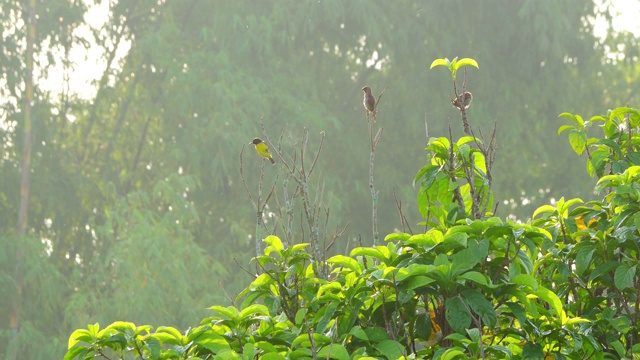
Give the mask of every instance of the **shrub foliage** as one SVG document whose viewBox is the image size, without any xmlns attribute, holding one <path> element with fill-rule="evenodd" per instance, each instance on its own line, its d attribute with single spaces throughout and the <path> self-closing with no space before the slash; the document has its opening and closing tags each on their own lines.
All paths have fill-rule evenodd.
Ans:
<svg viewBox="0 0 640 360">
<path fill-rule="evenodd" d="M 567 132 L 570 146 L 578 155 L 586 153 L 586 171 L 597 180 L 596 186 L 603 200 L 585 203 L 579 199 L 562 199 L 538 208 L 526 224 L 494 217 L 491 187 L 491 165 L 495 147 L 493 135 L 488 142 L 471 132 L 457 140 L 445 137 L 431 138 L 427 148 L 428 162 L 415 176 L 414 185 L 419 185 L 417 204 L 423 217 L 423 231 L 415 234 L 399 232 L 386 235 L 385 245 L 354 248 L 349 255 L 336 255 L 324 260 L 315 258 L 305 242 L 286 247 L 278 236 L 266 236 L 264 253 L 254 259 L 260 271 L 231 306 L 211 306 L 211 315 L 184 332 L 169 326 L 154 328 L 119 321 L 102 329 L 98 323 L 71 333 L 66 359 L 117 358 L 172 359 L 395 359 L 412 358 L 571 359 L 640 358 L 640 248 L 640 114 L 637 109 L 624 107 L 585 121 L 581 116 L 565 113 L 560 115 L 573 123 L 560 127 L 559 133 Z M 455 84 L 456 59 L 433 64 L 449 66 Z M 475 65 L 465 58 L 458 65 Z M 465 107 L 457 104 L 466 122 Z M 455 100 L 461 94 L 454 86 Z M 603 132 L 591 137 L 596 128 Z"/>
</svg>

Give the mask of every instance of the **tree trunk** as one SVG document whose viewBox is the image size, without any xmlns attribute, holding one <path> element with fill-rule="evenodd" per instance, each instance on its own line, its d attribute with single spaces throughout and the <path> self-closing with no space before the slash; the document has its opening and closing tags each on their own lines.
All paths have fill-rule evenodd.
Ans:
<svg viewBox="0 0 640 360">
<path fill-rule="evenodd" d="M 26 36 L 26 68 L 25 85 L 24 108 L 24 138 L 22 164 L 21 169 L 20 202 L 16 230 L 18 243 L 16 247 L 16 266 L 14 272 L 14 276 L 16 283 L 16 292 L 12 308 L 11 319 L 11 326 L 12 338 L 11 338 L 8 351 L 9 359 L 17 359 L 19 352 L 20 313 L 21 309 L 20 305 L 22 300 L 22 289 L 23 285 L 21 268 L 24 257 L 22 243 L 26 234 L 28 215 L 29 198 L 30 164 L 33 137 L 32 128 L 32 108 L 34 88 L 33 90 L 34 45 L 36 28 L 35 5 L 35 0 L 29 0 L 27 9 Z"/>
</svg>

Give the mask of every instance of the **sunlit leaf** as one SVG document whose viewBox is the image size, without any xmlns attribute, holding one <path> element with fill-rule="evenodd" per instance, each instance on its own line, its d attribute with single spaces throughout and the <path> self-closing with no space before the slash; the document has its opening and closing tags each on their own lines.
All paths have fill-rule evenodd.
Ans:
<svg viewBox="0 0 640 360">
<path fill-rule="evenodd" d="M 475 67 L 479 69 L 479 66 L 475 59 L 469 58 L 464 58 L 459 60 L 458 60 L 456 65 L 457 65 L 456 69 L 458 69 L 464 66 L 471 66 Z"/>
<path fill-rule="evenodd" d="M 448 67 L 449 65 L 447 60 L 443 59 L 437 59 L 433 61 L 430 66 L 430 69 L 432 69 L 437 66 L 443 66 Z"/>
</svg>

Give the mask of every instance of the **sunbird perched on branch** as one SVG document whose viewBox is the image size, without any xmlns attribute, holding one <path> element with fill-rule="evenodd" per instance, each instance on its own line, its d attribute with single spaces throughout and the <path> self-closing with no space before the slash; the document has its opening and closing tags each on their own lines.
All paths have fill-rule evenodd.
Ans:
<svg viewBox="0 0 640 360">
<path fill-rule="evenodd" d="M 272 165 L 275 165 L 275 162 L 268 147 L 262 140 L 258 138 L 254 138 L 252 142 L 250 144 L 254 144 L 257 153 L 261 156 L 267 159 L 271 162 Z"/>
</svg>

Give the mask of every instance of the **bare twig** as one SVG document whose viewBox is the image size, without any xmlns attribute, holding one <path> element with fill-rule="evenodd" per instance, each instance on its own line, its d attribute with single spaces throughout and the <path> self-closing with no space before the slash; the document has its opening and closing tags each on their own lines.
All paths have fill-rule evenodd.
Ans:
<svg viewBox="0 0 640 360">
<path fill-rule="evenodd" d="M 258 193 L 257 198 L 254 198 L 247 184 L 243 171 L 244 165 L 243 159 L 244 145 L 243 146 L 240 155 L 240 170 L 241 180 L 256 212 L 255 249 L 255 255 L 258 256 L 261 254 L 261 229 L 264 225 L 263 214 L 269 199 L 275 192 L 275 186 L 279 177 L 277 174 L 264 202 L 262 200 L 262 190 L 265 174 L 264 167 L 265 161 L 263 160 L 261 164 L 260 173 L 258 183 Z"/>
<path fill-rule="evenodd" d="M 410 229 L 409 230 L 409 234 L 413 234 L 413 233 L 405 216 L 402 209 L 402 205 L 401 201 L 397 199 L 395 188 L 394 186 L 393 191 L 393 195 L 400 218 L 401 222 L 402 230 L 405 233 L 407 233 L 406 228 Z"/>
<path fill-rule="evenodd" d="M 463 124 L 464 131 L 467 135 L 471 135 L 471 132 L 469 123 L 467 119 L 466 111 L 465 106 L 460 106 L 459 109 L 460 110 Z M 455 99 L 460 99 L 462 93 L 463 94 L 466 90 L 466 69 L 464 69 L 463 91 L 460 93 L 458 92 L 456 83 L 454 80 L 453 85 Z"/>
<path fill-rule="evenodd" d="M 314 332 L 313 328 L 309 327 L 308 331 L 309 341 L 310 339 L 312 358 L 313 360 L 317 360 L 317 352 L 315 343 L 314 338 Z"/>
<path fill-rule="evenodd" d="M 234 262 L 244 271 L 249 275 L 254 278 L 255 278 L 258 276 L 254 273 L 252 273 L 248 270 L 242 266 L 236 258 L 233 258 Z"/>
<path fill-rule="evenodd" d="M 448 128 L 449 132 L 450 144 L 450 157 L 448 173 L 451 181 L 456 182 L 455 172 L 454 165 L 455 159 L 455 155 L 453 149 L 453 140 L 452 136 L 451 125 L 449 124 Z M 462 217 L 466 217 L 466 211 L 462 197 L 460 192 L 459 185 L 454 190 L 454 198 L 458 204 L 460 213 Z"/>
<path fill-rule="evenodd" d="M 373 132 L 373 123 L 375 123 L 379 104 L 387 88 L 386 86 L 378 97 L 373 114 L 373 122 L 368 113 L 366 119 L 369 132 L 370 147 L 369 170 L 369 186 L 372 198 L 372 232 L 374 245 L 377 245 L 379 240 L 379 235 L 377 223 L 377 204 L 379 193 L 375 188 L 374 183 L 374 168 L 375 150 L 380 140 L 384 128 L 379 128 L 374 137 Z"/>
<path fill-rule="evenodd" d="M 279 147 L 274 146 L 265 130 L 264 119 L 260 118 L 260 124 L 264 140 L 272 150 L 272 155 L 280 161 L 285 171 L 283 186 L 284 214 L 279 199 L 276 199 L 279 207 L 278 212 L 282 219 L 286 219 L 282 225 L 288 242 L 293 242 L 294 205 L 298 198 L 301 202 L 302 208 L 300 219 L 301 238 L 304 242 L 306 234 L 305 225 L 308 230 L 309 239 L 315 260 L 321 260 L 326 251 L 322 251 L 320 244 L 321 235 L 323 239 L 327 238 L 326 230 L 328 223 L 329 210 L 324 203 L 324 182 L 321 175 L 317 180 L 315 186 L 315 194 L 311 194 L 312 190 L 309 186 L 310 177 L 316 168 L 324 144 L 325 132 L 320 132 L 320 142 L 312 157 L 308 156 L 309 135 L 307 128 L 303 130 L 301 141 L 295 145 L 297 150 L 293 152 L 293 158 L 285 159 Z M 321 222 L 322 208 L 326 217 L 324 222 Z M 312 161 L 309 165 L 307 161 L 310 157 Z M 290 186 L 295 183 L 295 188 Z"/>
<path fill-rule="evenodd" d="M 425 128 L 425 132 L 427 144 L 428 144 L 429 140 L 428 122 L 427 119 L 427 114 L 425 111 L 424 120 Z"/>
</svg>

